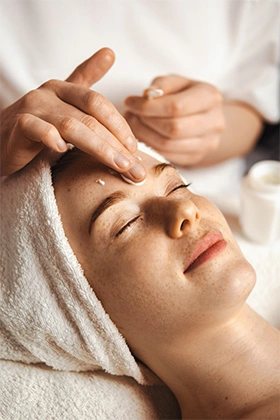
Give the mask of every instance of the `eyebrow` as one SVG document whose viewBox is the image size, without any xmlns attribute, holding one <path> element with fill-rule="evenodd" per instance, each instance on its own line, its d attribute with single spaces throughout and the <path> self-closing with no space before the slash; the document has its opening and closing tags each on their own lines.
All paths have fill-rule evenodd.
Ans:
<svg viewBox="0 0 280 420">
<path fill-rule="evenodd" d="M 159 176 L 166 168 L 169 168 L 176 169 L 175 166 L 167 162 L 163 162 L 163 163 L 158 164 L 153 167 L 151 169 L 155 176 Z"/>
<path fill-rule="evenodd" d="M 120 190 L 111 194 L 102 201 L 94 211 L 92 215 L 89 224 L 89 228 L 88 230 L 90 234 L 90 232 L 93 224 L 100 215 L 106 210 L 110 207 L 122 201 L 126 198 L 127 198 L 127 194 Z M 165 169 L 170 168 L 176 169 L 172 164 L 165 162 L 158 164 L 151 168 L 152 173 L 157 177 L 162 173 Z"/>
</svg>

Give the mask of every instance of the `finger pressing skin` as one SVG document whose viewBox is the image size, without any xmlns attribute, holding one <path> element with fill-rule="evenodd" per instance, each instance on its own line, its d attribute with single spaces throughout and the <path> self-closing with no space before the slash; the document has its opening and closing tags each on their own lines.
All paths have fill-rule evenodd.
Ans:
<svg viewBox="0 0 280 420">
<path fill-rule="evenodd" d="M 98 93 L 83 87 L 64 82 L 55 81 L 54 89 L 59 98 L 66 103 L 70 104 L 87 114 L 93 117 L 103 125 L 133 154 L 137 149 L 137 142 L 129 126 L 122 115 L 118 112 L 111 102 Z"/>
<path fill-rule="evenodd" d="M 115 136 L 95 119 L 93 117 L 87 116 L 87 123 L 72 117 L 65 117 L 65 115 L 59 115 L 52 121 L 65 141 L 69 142 L 90 155 L 95 156 L 98 160 L 116 170 L 119 172 L 128 172 L 128 176 L 131 176 L 132 180 L 139 181 L 144 179 L 146 175 L 146 171 L 138 159 L 134 156 L 117 140 Z"/>
<path fill-rule="evenodd" d="M 66 81 L 80 85 L 80 86 L 89 87 L 102 78 L 112 66 L 114 64 L 115 58 L 114 52 L 108 48 L 102 48 L 94 54 L 88 59 L 78 66 L 73 72 L 66 80 Z"/>
</svg>

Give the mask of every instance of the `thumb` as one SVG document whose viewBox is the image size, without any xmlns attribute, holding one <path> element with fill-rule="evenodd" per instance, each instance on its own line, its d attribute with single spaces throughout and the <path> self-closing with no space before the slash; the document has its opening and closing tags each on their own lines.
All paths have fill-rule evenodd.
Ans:
<svg viewBox="0 0 280 420">
<path fill-rule="evenodd" d="M 115 60 L 115 54 L 111 49 L 107 48 L 102 48 L 89 58 L 77 67 L 66 80 L 68 82 L 74 83 L 87 88 L 91 87 L 92 85 L 103 77 L 112 66 Z"/>
</svg>

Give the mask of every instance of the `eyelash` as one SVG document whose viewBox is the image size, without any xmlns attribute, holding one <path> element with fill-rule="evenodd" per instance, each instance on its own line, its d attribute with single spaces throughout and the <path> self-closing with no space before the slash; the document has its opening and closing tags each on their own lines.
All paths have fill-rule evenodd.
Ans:
<svg viewBox="0 0 280 420">
<path fill-rule="evenodd" d="M 139 217 L 140 219 L 140 215 L 137 216 L 132 219 L 126 224 L 122 227 L 116 235 L 116 237 L 117 237 L 123 233 L 126 229 L 130 227 L 130 225 L 134 223 Z"/>
<path fill-rule="evenodd" d="M 172 193 L 178 189 L 183 188 L 187 188 L 192 184 L 190 183 L 186 184 L 181 184 L 176 187 L 172 190 L 171 190 L 169 194 Z"/>
<path fill-rule="evenodd" d="M 132 219 L 126 224 L 122 227 L 116 235 L 117 238 L 119 236 L 128 228 L 142 216 L 138 215 Z M 172 193 L 179 189 L 183 188 L 187 188 L 192 184 L 190 183 L 186 184 L 181 184 L 176 187 L 169 192 L 170 195 Z"/>
</svg>

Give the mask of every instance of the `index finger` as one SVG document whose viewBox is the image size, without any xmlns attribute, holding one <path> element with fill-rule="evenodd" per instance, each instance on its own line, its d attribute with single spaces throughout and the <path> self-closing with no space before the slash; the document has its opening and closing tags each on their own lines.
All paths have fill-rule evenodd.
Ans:
<svg viewBox="0 0 280 420">
<path fill-rule="evenodd" d="M 130 152 L 134 153 L 137 148 L 137 142 L 128 124 L 125 119 L 117 110 L 111 102 L 102 95 L 94 91 L 78 85 L 66 82 L 55 81 L 55 85 L 54 88 L 58 97 L 64 102 L 72 105 L 85 113 L 85 116 L 92 116 L 118 139 Z M 82 121 L 80 116 L 76 118 Z"/>
<path fill-rule="evenodd" d="M 65 81 L 73 83 L 86 87 L 90 87 L 104 76 L 112 66 L 114 64 L 115 58 L 114 52 L 108 48 L 102 48 L 85 61 L 78 66 Z"/>
</svg>

